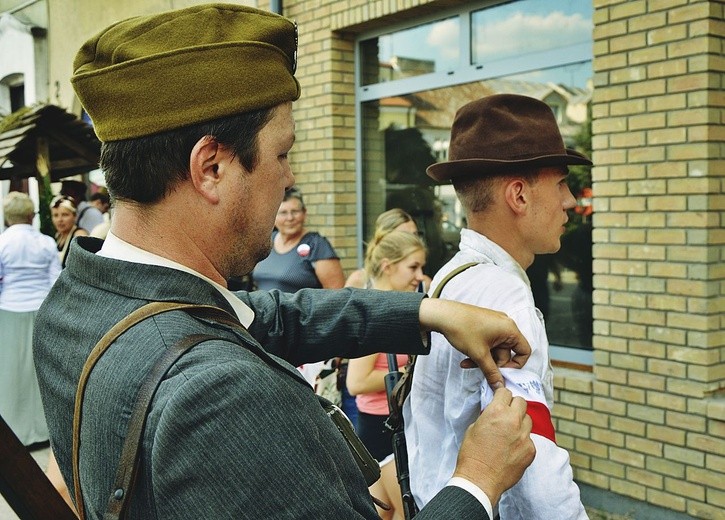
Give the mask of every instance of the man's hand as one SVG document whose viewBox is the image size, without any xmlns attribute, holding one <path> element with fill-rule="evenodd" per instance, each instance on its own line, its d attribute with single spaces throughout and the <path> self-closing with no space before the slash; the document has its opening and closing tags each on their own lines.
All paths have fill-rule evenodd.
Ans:
<svg viewBox="0 0 725 520">
<path fill-rule="evenodd" d="M 520 332 L 513 320 L 504 313 L 454 301 L 431 298 L 426 298 L 421 301 L 420 314 L 421 329 L 441 332 L 455 348 L 470 358 L 460 365 L 465 368 L 479 366 L 493 389 L 504 386 L 504 381 L 498 366 L 520 368 L 525 364 L 531 353 L 530 345 Z"/>
<path fill-rule="evenodd" d="M 454 477 L 461 477 L 477 485 L 488 497 L 493 505 L 497 503 L 502 493 L 518 482 L 526 468 L 533 462 L 536 451 L 530 436 L 532 425 L 531 419 L 526 413 L 526 402 L 520 397 L 512 398 L 511 392 L 505 388 L 499 388 L 495 393 L 492 401 L 473 424 L 468 428 L 458 456 Z"/>
</svg>

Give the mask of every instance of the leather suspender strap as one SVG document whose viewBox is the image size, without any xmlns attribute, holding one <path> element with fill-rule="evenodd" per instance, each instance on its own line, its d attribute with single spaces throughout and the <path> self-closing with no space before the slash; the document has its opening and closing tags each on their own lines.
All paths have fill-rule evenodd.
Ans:
<svg viewBox="0 0 725 520">
<path fill-rule="evenodd" d="M 202 342 L 219 338 L 214 335 L 188 335 L 168 349 L 155 364 L 144 381 L 139 391 L 129 422 L 129 426 L 125 439 L 119 464 L 104 520 L 117 520 L 123 517 L 129 504 L 132 489 L 137 475 L 143 431 L 151 402 L 161 382 L 168 371 L 180 357 L 193 347 Z"/>
<path fill-rule="evenodd" d="M 390 406 L 391 411 L 388 423 L 393 430 L 403 427 L 403 416 L 402 412 L 404 402 L 411 390 L 413 374 L 416 360 L 416 356 L 410 356 L 404 372 L 391 392 Z M 462 265 L 456 268 L 446 275 L 436 287 L 430 298 L 438 298 L 446 284 L 453 278 L 462 272 L 476 265 L 480 264 L 476 262 L 471 262 Z"/>
<path fill-rule="evenodd" d="M 76 507 L 80 520 L 86 519 L 80 483 L 79 465 L 80 433 L 83 399 L 88 379 L 96 363 L 118 337 L 130 328 L 149 317 L 165 312 L 176 310 L 182 310 L 200 318 L 211 319 L 237 329 L 245 329 L 236 318 L 222 309 L 213 306 L 168 302 L 152 302 L 138 309 L 112 327 L 101 339 L 92 350 L 83 366 L 76 393 L 74 409 L 72 455 L 73 481 Z M 113 504 L 118 513 L 107 518 L 119 518 L 125 509 L 136 472 L 135 463 L 148 406 L 158 386 L 168 370 L 181 355 L 200 342 L 215 337 L 195 335 L 185 338 L 166 351 L 156 363 L 142 384 L 130 421 L 112 496 L 109 502 L 109 508 Z M 120 496 L 121 500 L 116 497 L 117 492 Z M 131 435 L 136 435 L 135 441 Z"/>
<path fill-rule="evenodd" d="M 451 279 L 469 268 L 479 264 L 478 262 L 471 262 L 462 265 L 456 268 L 449 273 L 443 278 L 434 291 L 431 296 L 432 298 L 436 298 L 440 297 L 441 292 L 445 286 Z"/>
</svg>

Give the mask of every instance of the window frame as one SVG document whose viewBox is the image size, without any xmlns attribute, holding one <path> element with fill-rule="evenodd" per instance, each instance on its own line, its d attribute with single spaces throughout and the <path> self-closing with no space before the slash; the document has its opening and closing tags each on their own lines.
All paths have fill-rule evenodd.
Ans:
<svg viewBox="0 0 725 520">
<path fill-rule="evenodd" d="M 364 103 L 384 98 L 411 94 L 422 91 L 431 90 L 545 69 L 593 61 L 593 39 L 587 43 L 579 43 L 542 51 L 488 65 L 476 65 L 471 63 L 472 28 L 471 21 L 473 12 L 511 2 L 489 0 L 469 3 L 461 7 L 437 10 L 434 14 L 413 17 L 409 20 L 384 26 L 360 34 L 355 38 L 354 77 L 355 84 L 356 204 L 357 218 L 356 231 L 361 240 L 357 240 L 357 256 L 359 264 L 363 259 L 363 223 L 364 207 L 362 107 Z M 361 71 L 362 65 L 362 43 L 370 39 L 446 19 L 455 16 L 459 17 L 459 47 L 460 53 L 459 66 L 456 70 L 440 71 L 373 84 L 362 85 Z M 554 361 L 561 361 L 578 365 L 592 366 L 594 359 L 594 350 L 550 344 L 550 358 Z"/>
</svg>

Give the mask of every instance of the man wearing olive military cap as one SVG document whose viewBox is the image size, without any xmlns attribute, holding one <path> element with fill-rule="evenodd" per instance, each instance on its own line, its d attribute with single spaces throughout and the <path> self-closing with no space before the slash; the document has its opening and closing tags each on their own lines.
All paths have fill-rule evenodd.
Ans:
<svg viewBox="0 0 725 520">
<path fill-rule="evenodd" d="M 230 293 L 224 280 L 247 273 L 269 253 L 272 226 L 285 190 L 295 184 L 287 156 L 295 139 L 292 103 L 301 93 L 295 74 L 297 27 L 284 17 L 237 5 L 210 4 L 118 22 L 88 41 L 75 57 L 73 85 L 103 144 L 101 164 L 116 209 L 108 238 L 77 240 L 71 249 L 68 265 L 39 312 L 33 346 L 54 453 L 83 518 L 101 518 L 106 510 L 136 519 L 187 518 L 273 519 L 377 518 L 366 482 L 346 442 L 294 366 L 335 357 L 356 357 L 380 351 L 426 354 L 428 331 L 439 331 L 482 368 L 494 388 L 503 381 L 489 349 L 522 366 L 530 348 L 508 317 L 499 313 L 411 294 L 354 290 Z M 534 455 L 523 402 L 502 387 L 496 391 L 497 415 L 483 414 L 464 444 L 454 480 L 420 514 L 420 518 L 482 518 L 504 490 L 514 484 Z M 204 312 L 175 310 L 146 318 L 119 335 L 104 352 L 96 343 L 119 321 L 151 301 L 205 305 Z M 164 375 L 157 389 L 146 384 L 148 374 Z M 138 415 L 134 407 L 146 397 L 150 405 Z M 189 350 L 185 339 L 202 342 Z M 118 467 L 129 469 L 113 480 Z"/>
</svg>

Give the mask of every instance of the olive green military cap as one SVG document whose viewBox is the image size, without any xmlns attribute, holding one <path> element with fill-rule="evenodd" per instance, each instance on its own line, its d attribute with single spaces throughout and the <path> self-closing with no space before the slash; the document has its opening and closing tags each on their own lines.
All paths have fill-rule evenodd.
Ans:
<svg viewBox="0 0 725 520">
<path fill-rule="evenodd" d="M 228 4 L 205 4 L 159 14 L 131 18 L 111 25 L 84 44 L 75 58 L 72 84 L 83 106 L 92 120 L 99 139 L 105 142 L 141 137 L 227 116 L 270 107 L 300 98 L 300 86 L 295 77 L 297 41 L 296 24 L 282 16 L 245 6 Z"/>
</svg>

